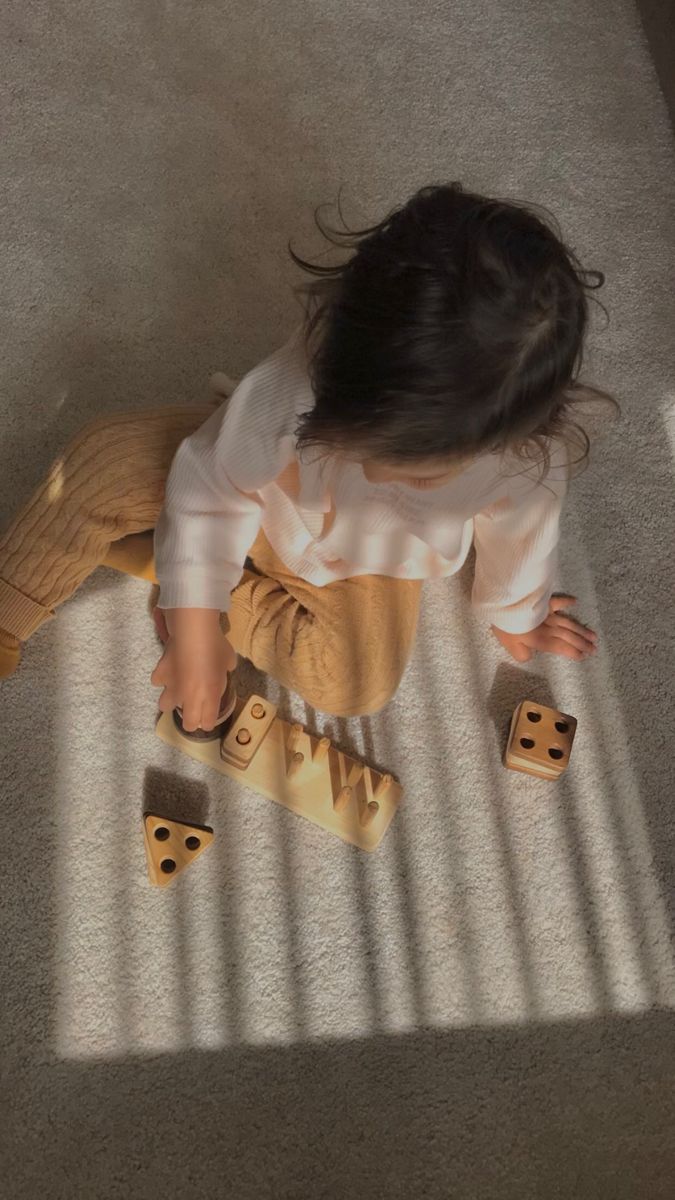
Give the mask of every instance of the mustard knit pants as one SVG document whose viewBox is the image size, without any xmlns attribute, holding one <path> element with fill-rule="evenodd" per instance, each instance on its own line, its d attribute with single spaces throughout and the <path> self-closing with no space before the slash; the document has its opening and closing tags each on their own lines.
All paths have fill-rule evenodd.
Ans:
<svg viewBox="0 0 675 1200">
<path fill-rule="evenodd" d="M 167 474 L 178 445 L 213 413 L 213 406 L 191 405 L 107 417 L 85 428 L 53 465 L 46 478 L 0 540 L 0 677 L 9 675 L 19 662 L 19 643 L 30 636 L 99 564 L 154 581 L 152 531 L 162 505 Z M 285 567 L 261 532 L 249 553 L 255 570 L 245 570 L 233 593 L 227 618 L 228 636 L 235 650 L 321 711 L 347 716 L 377 711 L 394 695 L 413 646 L 421 591 L 419 581 L 404 581 L 373 575 L 339 581 L 320 588 L 298 578 Z"/>
</svg>

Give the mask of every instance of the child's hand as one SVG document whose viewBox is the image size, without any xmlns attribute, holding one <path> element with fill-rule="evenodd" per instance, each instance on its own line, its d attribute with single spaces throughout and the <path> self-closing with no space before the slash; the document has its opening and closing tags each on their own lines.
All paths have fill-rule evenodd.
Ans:
<svg viewBox="0 0 675 1200">
<path fill-rule="evenodd" d="M 576 598 L 568 595 L 551 597 L 549 604 L 549 616 L 535 629 L 522 634 L 510 634 L 491 625 L 493 633 L 516 661 L 527 662 L 536 651 L 553 653 L 576 660 L 582 660 L 597 653 L 598 635 L 573 619 L 558 615 L 558 610 L 576 603 Z"/>
<path fill-rule="evenodd" d="M 179 706 L 182 710 L 182 726 L 188 733 L 199 728 L 207 732 L 214 728 L 219 712 L 221 699 L 226 688 L 228 675 L 236 665 L 236 654 L 220 627 L 219 613 L 208 610 L 170 610 L 163 616 L 157 615 L 155 619 L 160 635 L 165 642 L 165 651 L 151 678 L 153 685 L 164 688 L 159 703 L 160 711 L 170 711 Z"/>
</svg>

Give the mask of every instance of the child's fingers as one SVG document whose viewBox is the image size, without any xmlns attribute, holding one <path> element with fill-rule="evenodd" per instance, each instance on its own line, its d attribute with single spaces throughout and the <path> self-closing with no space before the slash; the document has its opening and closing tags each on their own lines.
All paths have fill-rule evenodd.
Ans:
<svg viewBox="0 0 675 1200">
<path fill-rule="evenodd" d="M 212 731 L 217 723 L 219 705 L 209 704 L 203 705 L 200 720 L 200 728 L 206 732 Z"/>
<path fill-rule="evenodd" d="M 585 636 L 597 639 L 597 633 L 593 630 L 574 618 L 567 617 L 556 612 L 549 615 L 547 619 L 551 624 L 558 624 L 564 627 L 575 630 Z"/>
<path fill-rule="evenodd" d="M 552 595 L 549 602 L 549 608 L 551 612 L 556 612 L 561 609 L 572 606 L 577 603 L 577 597 L 567 594 L 561 594 L 559 595 Z"/>
<path fill-rule="evenodd" d="M 589 645 L 580 639 L 575 639 L 574 635 L 561 631 L 561 637 L 551 637 L 544 648 L 551 653 L 555 653 L 574 660 L 579 661 L 589 657 L 590 649 Z"/>
<path fill-rule="evenodd" d="M 150 677 L 150 681 L 153 686 L 160 687 L 174 687 L 175 671 L 173 660 L 169 652 L 166 649 L 158 662 Z"/>
<path fill-rule="evenodd" d="M 150 680 L 152 685 L 158 687 L 163 687 L 167 682 L 167 672 L 165 660 L 163 655 L 151 675 Z"/>
<path fill-rule="evenodd" d="M 592 646 L 596 645 L 598 641 L 598 635 L 572 619 L 562 617 L 557 614 L 549 618 L 549 623 L 551 628 L 555 628 L 556 632 L 563 630 L 570 631 L 583 639 Z"/>
<path fill-rule="evenodd" d="M 534 652 L 534 648 L 529 646 L 522 642 L 514 642 L 509 646 L 509 651 L 514 659 L 519 662 L 528 662 L 533 656 Z"/>
<path fill-rule="evenodd" d="M 198 729 L 209 733 L 215 728 L 220 714 L 220 701 L 215 703 L 210 699 L 206 701 L 187 702 L 183 703 L 182 720 L 183 728 L 190 733 Z"/>
<path fill-rule="evenodd" d="M 189 709 L 184 709 L 181 720 L 184 729 L 188 732 L 192 732 L 199 730 L 206 732 L 210 732 L 214 729 L 216 722 L 217 712 L 214 717 L 205 714 L 204 710 L 200 710 L 199 716 Z"/>
<path fill-rule="evenodd" d="M 180 700 L 181 716 L 181 722 L 184 729 L 188 732 L 193 732 L 200 727 L 202 707 L 202 696 L 196 688 L 192 688 L 188 693 L 184 690 Z"/>
<path fill-rule="evenodd" d="M 168 686 L 164 688 L 159 700 L 159 708 L 161 712 L 171 712 L 174 708 L 178 707 L 180 702 L 174 690 Z"/>
</svg>

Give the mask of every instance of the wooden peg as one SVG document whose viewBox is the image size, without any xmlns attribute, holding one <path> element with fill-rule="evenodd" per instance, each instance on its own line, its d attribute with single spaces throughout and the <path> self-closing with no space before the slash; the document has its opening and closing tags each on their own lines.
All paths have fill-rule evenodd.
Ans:
<svg viewBox="0 0 675 1200">
<path fill-rule="evenodd" d="M 297 774 L 304 762 L 304 755 L 298 751 L 292 754 L 286 773 L 288 778 L 290 778 Z"/>
<path fill-rule="evenodd" d="M 354 763 L 348 775 L 348 785 L 355 788 L 361 779 L 364 773 L 364 765 L 360 763 Z"/>
<path fill-rule="evenodd" d="M 313 761 L 316 763 L 323 761 L 327 754 L 331 744 L 329 737 L 322 737 L 316 746 L 313 757 Z"/>
<path fill-rule="evenodd" d="M 295 748 L 300 736 L 303 732 L 303 725 L 296 723 L 291 725 L 287 740 L 287 748 L 292 752 Z"/>
<path fill-rule="evenodd" d="M 391 774 L 383 774 L 373 790 L 373 796 L 376 798 L 380 798 L 389 788 L 393 782 L 393 778 Z"/>
<path fill-rule="evenodd" d="M 359 824 L 363 827 L 367 827 L 375 817 L 379 811 L 379 804 L 374 800 L 362 805 L 359 814 Z"/>
<path fill-rule="evenodd" d="M 338 793 L 333 802 L 333 807 L 336 812 L 342 812 L 349 803 L 352 797 L 352 788 L 347 785 L 341 788 Z"/>
</svg>

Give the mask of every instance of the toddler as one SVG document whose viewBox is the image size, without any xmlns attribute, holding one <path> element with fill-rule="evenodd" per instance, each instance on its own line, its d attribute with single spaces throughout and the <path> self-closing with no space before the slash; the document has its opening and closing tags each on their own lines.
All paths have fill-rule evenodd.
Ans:
<svg viewBox="0 0 675 1200">
<path fill-rule="evenodd" d="M 185 730 L 211 730 L 217 722 L 227 679 L 239 653 L 323 711 L 353 716 L 381 708 L 396 690 L 413 644 L 422 580 L 456 574 L 475 544 L 474 610 L 518 662 L 541 650 L 581 661 L 597 651 L 597 634 L 561 612 L 575 597 L 553 597 L 560 513 L 571 472 L 574 442 L 588 455 L 589 439 L 572 418 L 579 400 L 613 398 L 578 381 L 588 317 L 588 290 L 604 283 L 602 274 L 585 271 L 557 233 L 530 206 L 483 197 L 453 185 L 425 187 L 380 223 L 358 233 L 330 235 L 352 254 L 339 266 L 318 266 L 293 259 L 310 273 L 305 321 L 284 346 L 251 371 L 219 407 L 166 408 L 106 419 L 88 428 L 64 455 L 0 543 L 0 673 L 8 674 L 18 662 L 19 646 L 100 562 L 154 579 L 151 533 L 160 594 L 157 621 L 166 649 L 153 675 L 163 709 L 180 707 Z"/>
</svg>

